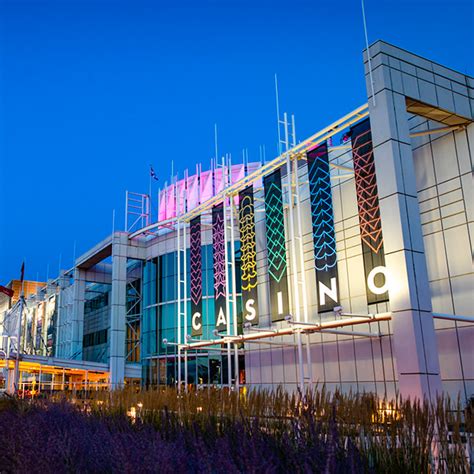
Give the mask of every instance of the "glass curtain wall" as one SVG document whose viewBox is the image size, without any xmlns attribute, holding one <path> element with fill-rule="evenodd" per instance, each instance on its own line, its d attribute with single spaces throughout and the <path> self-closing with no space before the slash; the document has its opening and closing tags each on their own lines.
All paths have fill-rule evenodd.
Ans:
<svg viewBox="0 0 474 474">
<path fill-rule="evenodd" d="M 84 321 L 82 359 L 97 362 L 107 362 L 109 349 L 108 338 L 108 331 L 110 324 L 110 300 L 111 284 L 88 283 L 86 285 L 84 308 Z"/>
<path fill-rule="evenodd" d="M 178 343 L 177 330 L 177 252 L 171 252 L 147 262 L 144 267 L 142 341 L 141 348 L 142 352 L 143 382 L 146 386 L 165 385 L 176 386 L 178 369 L 177 364 L 177 350 L 175 345 L 169 343 Z M 227 369 L 226 354 L 218 350 L 206 350 L 188 352 L 188 383 L 200 385 L 227 383 Z M 206 245 L 201 248 L 202 256 L 203 286 L 203 332 L 202 339 L 214 339 L 213 331 L 215 327 L 215 315 L 213 269 L 213 245 Z M 241 313 L 240 280 L 240 244 L 236 242 L 236 281 L 238 317 Z M 187 273 L 187 293 L 186 297 L 188 334 L 191 330 L 190 271 L 188 264 Z M 231 324 L 231 333 L 233 333 L 233 317 L 231 308 L 230 320 Z M 184 356 L 181 362 L 181 371 L 184 377 Z M 181 338 L 185 340 L 184 327 L 183 323 Z M 189 263 L 189 249 L 186 259 Z M 162 343 L 165 338 L 169 344 Z"/>
</svg>

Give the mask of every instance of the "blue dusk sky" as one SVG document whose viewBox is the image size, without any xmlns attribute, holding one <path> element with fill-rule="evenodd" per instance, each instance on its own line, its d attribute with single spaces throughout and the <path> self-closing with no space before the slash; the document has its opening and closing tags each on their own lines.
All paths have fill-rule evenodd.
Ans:
<svg viewBox="0 0 474 474">
<path fill-rule="evenodd" d="M 22 260 L 26 259 L 26 279 L 57 277 L 58 267 L 71 268 L 75 241 L 76 257 L 112 232 L 112 210 L 116 209 L 116 229 L 123 229 L 125 190 L 147 192 L 150 162 L 160 178 L 153 191 L 169 179 L 172 159 L 179 174 L 201 162 L 206 170 L 214 153 L 214 123 L 218 124 L 220 153 L 232 153 L 234 163 L 242 156 L 242 148 L 248 148 L 250 159 L 258 159 L 259 145 L 265 145 L 268 159 L 276 155 L 276 133 L 274 74 L 279 76 L 281 110 L 296 114 L 298 139 L 303 139 L 362 104 L 366 99 L 362 54 L 365 45 L 360 1 L 168 1 L 85 1 L 0 0 L 0 285 L 18 277 Z M 473 0 L 365 0 L 370 42 L 382 39 L 460 71 L 473 75 Z"/>
</svg>

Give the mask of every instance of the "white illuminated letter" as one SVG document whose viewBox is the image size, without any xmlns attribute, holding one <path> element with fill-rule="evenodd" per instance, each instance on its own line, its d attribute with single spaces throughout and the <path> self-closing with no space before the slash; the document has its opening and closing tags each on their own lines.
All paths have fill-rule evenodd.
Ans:
<svg viewBox="0 0 474 474">
<path fill-rule="evenodd" d="M 321 282 L 319 282 L 319 302 L 320 306 L 324 306 L 326 303 L 326 295 L 330 297 L 334 302 L 337 302 L 337 281 L 335 277 L 331 278 L 331 288 L 329 288 Z"/>
<path fill-rule="evenodd" d="M 254 299 L 250 299 L 246 302 L 245 306 L 247 313 L 244 318 L 248 321 L 253 321 L 251 320 L 255 319 L 256 314 L 256 310 L 254 307 L 254 303 L 255 303 Z"/>
<path fill-rule="evenodd" d="M 374 294 L 379 295 L 383 294 L 389 290 L 390 282 L 390 275 L 387 268 L 383 266 L 377 266 L 372 269 L 369 274 L 367 278 L 367 285 L 370 291 Z M 375 277 L 379 274 L 383 274 L 385 278 L 385 283 L 380 287 L 375 286 Z"/>
<path fill-rule="evenodd" d="M 192 326 L 195 331 L 197 331 L 201 329 L 202 325 L 200 321 L 197 321 L 197 319 L 201 318 L 201 313 L 197 312 L 193 314 L 192 319 Z"/>
<path fill-rule="evenodd" d="M 278 315 L 283 314 L 283 298 L 282 293 L 281 291 L 277 293 L 277 297 Z"/>
<path fill-rule="evenodd" d="M 216 326 L 224 325 L 228 324 L 226 322 L 226 317 L 222 307 L 219 310 L 218 317 L 216 322 Z"/>
</svg>

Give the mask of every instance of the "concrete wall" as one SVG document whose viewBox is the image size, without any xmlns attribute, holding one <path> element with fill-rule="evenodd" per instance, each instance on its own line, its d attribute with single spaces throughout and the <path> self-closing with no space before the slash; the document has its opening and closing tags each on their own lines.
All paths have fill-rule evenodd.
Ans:
<svg viewBox="0 0 474 474">
<path fill-rule="evenodd" d="M 386 44 L 377 43 L 371 47 L 376 106 L 372 102 L 370 81 L 367 85 L 371 114 L 376 160 L 376 170 L 382 197 L 387 197 L 386 205 L 381 204 L 384 236 L 389 238 L 388 265 L 400 276 L 400 260 L 415 262 L 404 268 L 401 278 L 406 280 L 404 293 L 397 296 L 399 331 L 394 335 L 393 321 L 354 327 L 358 331 L 378 330 L 385 336 L 375 339 L 323 334 L 311 336 L 312 376 L 314 382 L 324 383 L 330 389 L 361 391 L 366 390 L 391 397 L 400 389 L 399 378 L 400 369 L 405 381 L 403 394 L 417 396 L 428 394 L 435 395 L 441 378 L 443 391 L 467 398 L 474 393 L 473 380 L 474 362 L 472 342 L 474 328 L 472 324 L 433 320 L 430 311 L 450 314 L 473 315 L 474 291 L 472 260 L 473 224 L 472 170 L 473 124 L 464 130 L 410 140 L 409 132 L 444 126 L 407 113 L 405 103 L 405 95 L 472 119 L 472 79 Z M 347 312 L 384 312 L 392 309 L 388 303 L 371 306 L 367 305 L 354 178 L 333 183 L 332 188 L 337 246 L 341 303 Z M 263 346 L 247 351 L 247 382 L 252 386 L 276 387 L 279 383 L 290 389 L 296 388 L 296 348 L 267 349 Z M 305 258 L 311 320 L 318 320 L 315 279 L 307 186 L 301 186 L 303 201 Z M 265 241 L 259 241 L 259 277 L 264 283 L 259 289 L 264 313 L 266 310 Z M 351 166 L 350 154 L 330 157 L 339 164 Z M 264 236 L 264 214 L 260 212 L 257 235 Z M 428 352 L 431 358 L 432 369 L 422 364 Z M 401 193 L 394 204 L 388 202 L 397 190 Z M 300 168 L 302 182 L 308 181 L 304 168 Z M 387 146 L 391 137 L 396 138 L 389 154 Z M 403 200 L 408 211 L 398 207 Z M 397 358 L 401 361 L 403 368 L 397 367 Z M 366 58 L 366 77 L 369 82 Z M 288 337 L 285 342 L 295 344 Z M 399 342 L 398 355 L 395 346 Z M 418 356 L 421 365 L 416 366 Z"/>
<path fill-rule="evenodd" d="M 474 125 L 470 124 L 466 130 L 455 131 L 413 139 L 414 159 L 423 238 L 426 251 L 433 312 L 474 316 L 474 274 L 472 260 L 474 241 L 474 201 L 472 181 L 472 171 L 474 147 Z M 435 324 L 438 344 L 439 358 L 444 390 L 454 396 L 459 392 L 467 397 L 471 396 L 474 392 L 474 324 L 436 320 Z M 410 121 L 410 129 L 415 132 L 422 129 L 439 127 L 440 125 L 417 116 L 411 116 Z"/>
</svg>

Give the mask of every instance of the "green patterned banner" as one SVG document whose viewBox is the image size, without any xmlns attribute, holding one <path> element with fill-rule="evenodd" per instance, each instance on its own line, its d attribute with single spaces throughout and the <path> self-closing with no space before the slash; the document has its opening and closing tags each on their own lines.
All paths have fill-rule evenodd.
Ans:
<svg viewBox="0 0 474 474">
<path fill-rule="evenodd" d="M 270 282 L 270 296 L 272 321 L 281 321 L 289 312 L 286 248 L 285 230 L 281 178 L 281 173 L 279 169 L 264 178 L 266 221 L 267 254 L 269 278 Z"/>
</svg>

